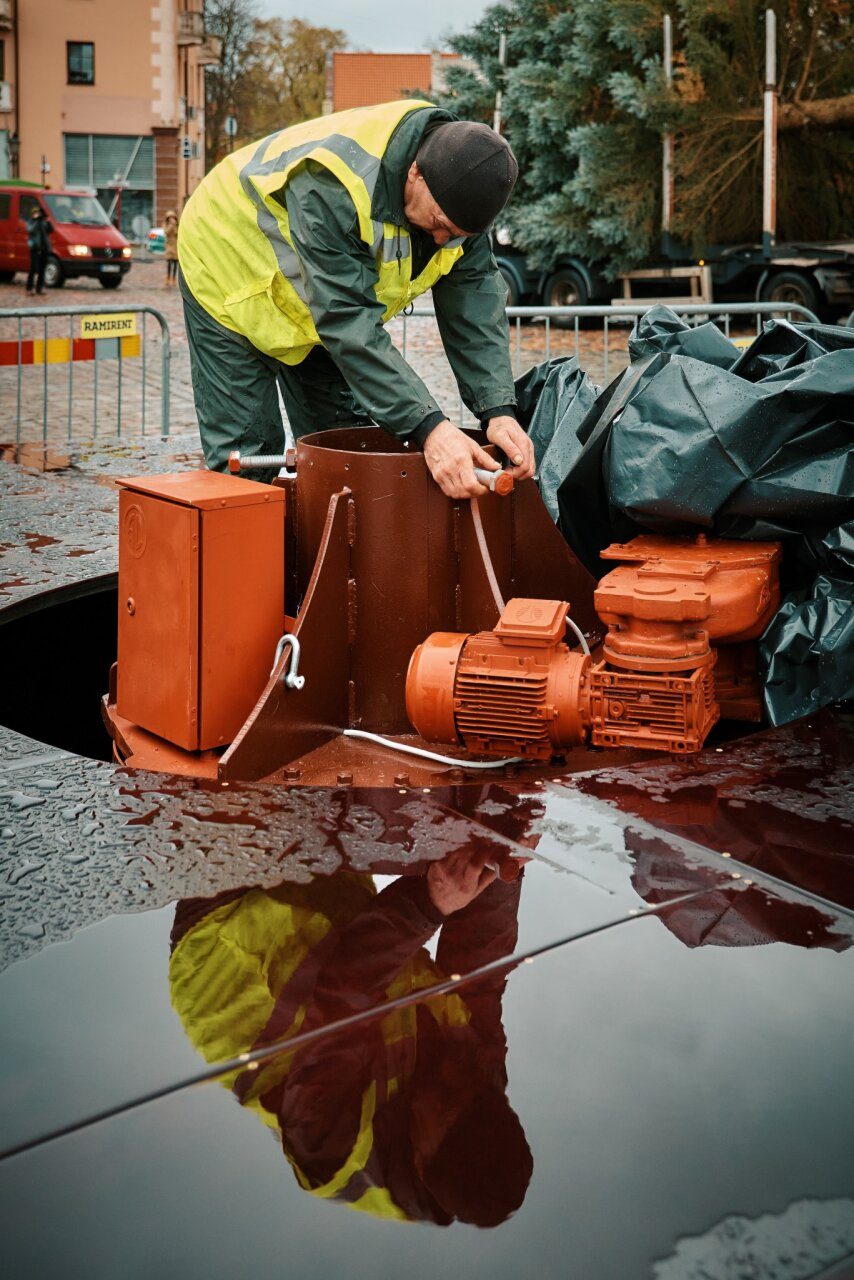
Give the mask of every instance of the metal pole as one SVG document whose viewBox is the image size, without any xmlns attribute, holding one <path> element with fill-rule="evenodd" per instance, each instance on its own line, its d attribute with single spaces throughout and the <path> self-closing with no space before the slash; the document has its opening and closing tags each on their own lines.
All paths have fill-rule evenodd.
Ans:
<svg viewBox="0 0 854 1280">
<path fill-rule="evenodd" d="M 503 74 L 506 67 L 507 39 L 505 32 L 501 32 L 499 38 L 499 51 L 498 58 L 500 70 L 498 76 L 495 100 L 493 123 L 493 128 L 496 133 L 501 133 L 502 113 L 502 96 Z"/>
<path fill-rule="evenodd" d="M 73 316 L 69 315 L 68 358 L 68 390 L 67 388 L 68 402 L 67 437 L 69 445 L 72 439 L 72 416 L 73 394 L 73 377 L 74 355 L 73 346 L 74 342 L 73 333 L 74 320 Z"/>
<path fill-rule="evenodd" d="M 673 200 L 673 138 L 671 132 L 665 132 L 663 136 L 661 249 L 665 256 L 669 255 L 671 235 Z M 673 74 L 672 45 L 672 20 L 669 14 L 665 14 L 663 20 L 664 58 L 664 68 L 665 80 L 669 90 L 672 86 Z"/>
<path fill-rule="evenodd" d="M 141 392 L 141 408 L 142 412 L 141 427 L 141 433 L 145 436 L 146 412 L 146 321 L 147 317 L 145 311 L 142 314 L 142 324 L 141 381 L 142 385 Z"/>
<path fill-rule="evenodd" d="M 115 340 L 118 346 L 117 355 L 118 359 L 117 372 L 117 418 L 116 433 L 119 438 L 121 434 L 122 404 L 122 375 L 123 369 L 122 346 L 122 339 L 120 335 Z"/>
<path fill-rule="evenodd" d="M 48 400 L 48 328 L 49 322 L 47 314 L 45 314 L 44 321 L 43 358 L 44 362 L 43 393 L 43 446 L 46 456 L 47 442 Z"/>
<path fill-rule="evenodd" d="M 766 50 L 765 55 L 765 78 L 763 122 L 763 251 L 766 257 L 770 257 L 775 243 L 776 227 L 777 114 L 776 67 L 776 15 L 774 10 L 769 8 L 765 13 Z"/>
<path fill-rule="evenodd" d="M 22 319 L 19 314 L 17 322 L 17 334 L 18 356 L 17 370 L 16 437 L 16 460 L 19 460 L 19 454 L 18 450 L 21 440 L 21 418 L 22 364 Z"/>
<path fill-rule="evenodd" d="M 156 316 L 161 327 L 161 437 L 165 439 L 170 435 L 170 380 L 171 358 L 171 343 L 168 325 L 164 317 L 158 312 L 153 312 Z"/>
</svg>

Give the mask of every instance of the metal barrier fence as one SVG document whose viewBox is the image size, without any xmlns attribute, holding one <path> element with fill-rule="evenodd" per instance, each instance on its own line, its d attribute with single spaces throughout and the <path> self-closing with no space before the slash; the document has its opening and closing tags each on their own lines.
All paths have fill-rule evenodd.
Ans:
<svg viewBox="0 0 854 1280">
<path fill-rule="evenodd" d="M 126 408 L 133 433 L 147 433 L 150 400 L 158 400 L 160 436 L 167 437 L 170 431 L 170 399 L 171 341 L 167 319 L 153 307 L 132 303 L 95 306 L 0 309 L 0 437 L 8 444 L 9 405 L 14 402 L 16 444 L 31 440 L 47 446 L 83 436 L 122 436 Z M 511 355 L 517 377 L 529 367 L 558 354 L 575 354 L 594 381 L 606 386 L 612 375 L 627 364 L 627 327 L 655 303 L 643 300 L 623 305 L 572 307 L 523 306 L 507 308 Z M 393 339 L 442 402 L 451 403 L 459 396 L 435 329 L 435 308 L 424 307 L 398 317 L 389 326 Z M 712 319 L 727 337 L 743 321 L 759 333 L 763 317 L 778 316 L 816 322 L 818 317 L 800 304 L 769 303 L 687 304 L 670 308 L 690 323 Z M 101 335 L 74 331 L 81 320 L 108 322 L 111 316 L 133 316 L 135 333 L 129 336 Z M 159 359 L 148 349 L 149 316 L 160 337 Z M 182 364 L 177 391 L 189 385 L 189 370 Z M 457 421 L 474 420 L 459 400 Z M 410 325 L 418 322 L 418 343 L 410 343 Z M 60 318 L 65 322 L 58 327 L 50 323 Z"/>
<path fill-rule="evenodd" d="M 612 349 L 611 338 L 615 331 L 622 338 L 627 337 L 626 327 L 656 304 L 653 300 L 641 300 L 623 305 L 549 307 L 545 306 L 514 306 L 506 309 L 510 330 L 510 345 L 516 377 L 528 368 L 555 355 L 573 354 L 583 363 L 583 357 L 592 357 L 591 377 L 607 387 L 611 372 L 618 372 L 628 363 L 627 342 L 618 353 Z M 667 304 L 678 316 L 693 324 L 713 319 L 728 339 L 740 321 L 752 322 L 756 335 L 761 332 L 763 318 L 780 317 L 818 323 L 818 317 L 804 305 L 793 303 L 753 302 L 721 304 L 687 303 L 682 306 Z M 419 308 L 396 319 L 398 344 L 406 359 L 409 345 L 409 326 L 413 321 L 435 320 L 436 312 L 434 307 Z M 460 397 L 457 422 L 474 418 L 464 407 Z M 604 321 L 598 330 L 586 326 L 597 319 Z M 523 321 L 543 320 L 543 326 L 523 325 Z"/>
<path fill-rule="evenodd" d="M 160 312 L 149 306 L 131 303 L 114 305 L 0 309 L 0 400 L 4 425 L 10 420 L 6 407 L 14 396 L 15 446 L 28 442 L 38 442 L 39 422 L 42 446 L 70 441 L 88 424 L 91 438 L 106 434 L 122 437 L 123 412 L 132 409 L 135 431 L 146 433 L 149 400 L 159 400 L 160 436 L 169 436 L 171 344 L 168 322 Z M 149 315 L 159 327 L 159 378 L 152 371 L 152 355 L 149 351 Z M 51 325 L 60 316 L 67 324 Z M 68 370 L 58 373 L 63 364 Z"/>
</svg>

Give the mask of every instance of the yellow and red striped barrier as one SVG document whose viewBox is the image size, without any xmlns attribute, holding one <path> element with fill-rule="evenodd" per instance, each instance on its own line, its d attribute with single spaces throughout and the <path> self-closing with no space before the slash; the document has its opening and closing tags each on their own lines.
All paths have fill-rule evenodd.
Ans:
<svg viewBox="0 0 854 1280">
<path fill-rule="evenodd" d="M 0 341 L 0 366 L 63 364 L 73 361 L 84 361 L 107 358 L 139 357 L 141 349 L 141 336 L 136 334 L 119 338 L 66 338 L 30 339 Z"/>
<path fill-rule="evenodd" d="M 0 341 L 0 366 L 63 364 L 74 361 L 136 357 L 140 355 L 141 339 L 137 329 L 137 312 L 115 312 L 79 315 L 79 337 L 34 338 Z"/>
</svg>

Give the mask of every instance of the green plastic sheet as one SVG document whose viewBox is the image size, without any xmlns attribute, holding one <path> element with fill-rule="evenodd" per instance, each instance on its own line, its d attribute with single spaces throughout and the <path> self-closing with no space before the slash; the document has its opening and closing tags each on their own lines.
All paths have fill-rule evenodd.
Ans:
<svg viewBox="0 0 854 1280">
<path fill-rule="evenodd" d="M 656 306 L 638 321 L 629 341 L 630 367 L 591 401 L 592 385 L 574 361 L 545 363 L 517 383 L 522 417 L 534 440 L 544 499 L 576 554 L 597 577 L 607 570 L 598 553 L 612 541 L 623 541 L 643 531 L 682 533 L 703 530 L 724 538 L 782 540 L 784 600 L 760 643 L 768 718 L 779 725 L 853 693 L 854 676 L 854 329 L 772 320 L 743 354 L 711 323 L 690 327 L 668 308 Z"/>
</svg>

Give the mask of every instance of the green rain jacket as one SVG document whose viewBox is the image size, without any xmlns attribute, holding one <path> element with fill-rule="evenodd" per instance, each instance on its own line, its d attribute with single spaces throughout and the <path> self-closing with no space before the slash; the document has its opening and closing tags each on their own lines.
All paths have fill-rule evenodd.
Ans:
<svg viewBox="0 0 854 1280">
<path fill-rule="evenodd" d="M 422 443 L 433 427 L 447 415 L 392 342 L 383 325 L 383 304 L 376 298 L 377 269 L 375 257 L 359 235 L 358 221 L 352 198 L 342 183 L 326 167 L 309 160 L 291 175 L 282 194 L 309 308 L 318 336 L 364 411 L 393 434 Z M 507 292 L 491 250 L 487 232 L 464 239 L 462 256 L 432 289 L 440 336 L 464 403 L 484 423 L 500 413 L 514 414 L 515 399 L 505 311 Z M 408 232 L 412 247 L 412 276 L 416 276 L 437 251 L 431 236 L 407 223 L 403 210 L 403 192 L 408 170 L 426 133 L 456 117 L 431 105 L 410 111 L 396 128 L 382 157 L 370 213 L 377 222 L 392 223 Z"/>
</svg>

